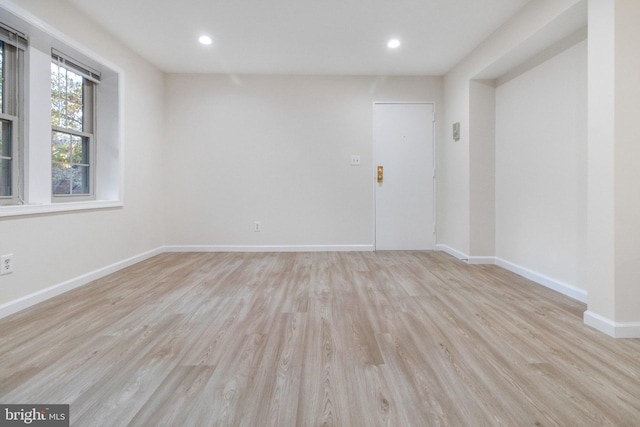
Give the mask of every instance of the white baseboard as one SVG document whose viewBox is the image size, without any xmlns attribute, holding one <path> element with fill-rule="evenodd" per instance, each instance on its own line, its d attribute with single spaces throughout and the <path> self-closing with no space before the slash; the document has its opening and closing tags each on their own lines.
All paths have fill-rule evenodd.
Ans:
<svg viewBox="0 0 640 427">
<path fill-rule="evenodd" d="M 470 256 L 462 252 L 452 248 L 446 245 L 438 244 L 436 246 L 436 250 L 445 252 L 457 258 L 470 264 L 495 264 L 495 257 L 491 256 Z"/>
<path fill-rule="evenodd" d="M 640 322 L 615 322 L 603 316 L 602 316 L 588 310 L 584 312 L 583 319 L 585 324 L 614 338 L 640 338 Z"/>
<path fill-rule="evenodd" d="M 161 247 L 115 263 L 72 279 L 22 297 L 4 304 L 0 305 L 0 318 L 3 318 L 63 293 L 87 284 L 93 281 L 140 262 L 164 252 L 163 248 Z"/>
<path fill-rule="evenodd" d="M 374 250 L 373 245 L 245 245 L 170 245 L 164 247 L 164 252 L 344 252 L 349 251 L 354 252 L 368 252 Z"/>
<path fill-rule="evenodd" d="M 505 269 L 515 273 L 548 288 L 579 301 L 585 303 L 587 302 L 587 292 L 584 290 L 569 284 L 562 282 L 526 268 L 497 257 L 495 259 L 495 264 Z"/>
<path fill-rule="evenodd" d="M 495 257 L 483 256 L 469 256 L 467 259 L 467 263 L 470 264 L 474 264 L 478 265 L 483 264 L 495 264 Z"/>
<path fill-rule="evenodd" d="M 519 275 L 548 288 L 579 301 L 585 303 L 587 302 L 587 292 L 584 290 L 549 277 L 534 271 L 518 265 L 497 257 L 487 256 L 471 256 L 445 245 L 440 244 L 436 246 L 437 250 L 443 251 L 469 264 L 494 264 Z"/>
<path fill-rule="evenodd" d="M 466 262 L 469 258 L 469 256 L 455 249 L 443 244 L 437 244 L 436 246 L 436 250 L 444 252 L 458 259 Z"/>
</svg>

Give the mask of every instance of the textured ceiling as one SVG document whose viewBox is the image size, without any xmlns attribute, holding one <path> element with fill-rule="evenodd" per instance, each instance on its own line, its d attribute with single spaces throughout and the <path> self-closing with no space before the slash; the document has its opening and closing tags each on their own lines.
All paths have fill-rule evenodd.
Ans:
<svg viewBox="0 0 640 427">
<path fill-rule="evenodd" d="M 483 40 L 530 0 L 230 0 L 67 0 L 92 17 L 109 31 L 163 71 L 174 72 L 299 74 L 390 75 L 443 75 Z M 214 45 L 200 46 L 196 40 L 201 33 L 213 37 Z M 402 45 L 396 50 L 388 50 L 385 42 L 392 37 L 400 38 Z"/>
</svg>

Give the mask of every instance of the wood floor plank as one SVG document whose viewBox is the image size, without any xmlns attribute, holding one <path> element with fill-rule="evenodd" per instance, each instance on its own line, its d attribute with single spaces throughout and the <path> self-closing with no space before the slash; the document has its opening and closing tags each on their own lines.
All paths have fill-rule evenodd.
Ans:
<svg viewBox="0 0 640 427">
<path fill-rule="evenodd" d="M 72 426 L 176 426 L 496 426 L 532 425 L 640 426 L 640 339 L 612 339 L 583 324 L 584 305 L 496 266 L 470 265 L 439 252 L 311 252 L 305 253 L 165 253 L 0 320 L 0 401 L 4 403 L 69 403 Z"/>
<path fill-rule="evenodd" d="M 253 378 L 252 385 L 252 395 L 260 397 L 254 399 L 254 404 L 245 414 L 242 421 L 242 425 L 250 426 L 257 425 L 273 426 L 286 425 L 294 425 L 297 415 L 297 406 L 298 392 L 300 385 L 306 315 L 298 313 L 286 313 L 278 315 L 275 326 L 266 336 L 266 346 L 260 363 Z"/>
<path fill-rule="evenodd" d="M 197 404 L 199 395 L 203 391 L 204 386 L 212 375 L 214 367 L 210 366 L 185 366 L 179 365 L 174 368 L 141 409 L 136 414 L 129 424 L 135 425 L 156 426 L 165 425 L 169 426 L 188 425 L 196 425 L 188 423 L 193 412 L 193 407 Z"/>
</svg>

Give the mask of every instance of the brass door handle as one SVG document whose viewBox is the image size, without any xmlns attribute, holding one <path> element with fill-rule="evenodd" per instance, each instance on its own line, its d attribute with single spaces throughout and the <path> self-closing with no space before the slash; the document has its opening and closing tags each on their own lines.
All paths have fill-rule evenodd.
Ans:
<svg viewBox="0 0 640 427">
<path fill-rule="evenodd" d="M 383 166 L 378 166 L 377 169 L 377 182 L 379 183 L 383 183 Z"/>
</svg>

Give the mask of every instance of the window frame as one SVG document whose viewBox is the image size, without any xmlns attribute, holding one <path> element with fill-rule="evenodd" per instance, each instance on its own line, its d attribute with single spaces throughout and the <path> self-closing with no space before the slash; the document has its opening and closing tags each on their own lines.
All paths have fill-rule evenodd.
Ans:
<svg viewBox="0 0 640 427">
<path fill-rule="evenodd" d="M 26 45 L 26 39 L 24 35 L 0 23 L 0 39 L 2 51 L 2 105 L 0 105 L 0 121 L 10 123 L 10 137 L 8 143 L 10 147 L 9 155 L 4 156 L 0 152 L 0 159 L 10 161 L 11 174 L 10 179 L 10 195 L 4 196 L 0 195 L 0 206 L 6 206 L 23 204 L 23 194 L 24 190 L 23 181 L 24 172 L 23 155 L 24 147 L 23 143 L 24 113 L 24 89 L 25 75 L 24 60 Z"/>
<path fill-rule="evenodd" d="M 51 180 L 51 199 L 53 203 L 67 202 L 90 201 L 96 200 L 97 142 L 96 138 L 97 116 L 97 85 L 100 80 L 100 73 L 67 56 L 60 52 L 52 49 L 51 62 L 64 69 L 82 77 L 83 81 L 82 95 L 83 103 L 82 131 L 77 130 L 57 125 L 51 124 L 51 143 L 53 148 L 54 133 L 62 133 L 86 139 L 88 143 L 89 158 L 87 163 L 80 164 L 71 162 L 71 167 L 76 166 L 88 167 L 89 171 L 88 176 L 89 184 L 88 193 L 74 194 L 57 194 L 53 192 L 53 168 L 54 162 L 52 156 L 51 163 L 52 167 Z M 53 115 L 53 97 L 51 97 L 52 109 Z"/>
</svg>

